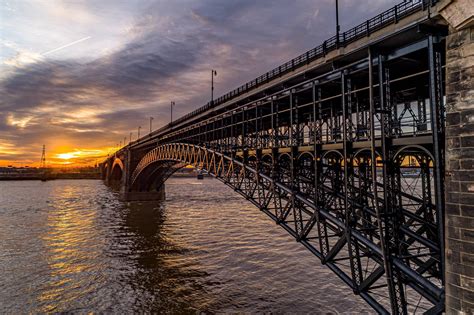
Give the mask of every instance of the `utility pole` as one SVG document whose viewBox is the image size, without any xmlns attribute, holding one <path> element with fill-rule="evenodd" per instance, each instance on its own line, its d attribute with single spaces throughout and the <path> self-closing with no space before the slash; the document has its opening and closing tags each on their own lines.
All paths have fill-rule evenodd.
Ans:
<svg viewBox="0 0 474 315">
<path fill-rule="evenodd" d="M 170 104 L 171 118 L 171 125 L 173 121 L 173 107 L 175 106 L 175 102 L 173 101 L 172 100 Z"/>
<path fill-rule="evenodd" d="M 213 105 L 214 86 L 214 76 L 217 76 L 217 74 L 216 70 L 213 70 L 212 68 L 211 73 L 211 105 Z"/>
<path fill-rule="evenodd" d="M 140 132 L 141 126 L 138 127 L 137 140 L 140 138 Z"/>
<path fill-rule="evenodd" d="M 150 132 L 149 133 L 151 137 L 152 129 L 152 122 L 154 118 L 152 117 L 150 117 Z"/>
</svg>

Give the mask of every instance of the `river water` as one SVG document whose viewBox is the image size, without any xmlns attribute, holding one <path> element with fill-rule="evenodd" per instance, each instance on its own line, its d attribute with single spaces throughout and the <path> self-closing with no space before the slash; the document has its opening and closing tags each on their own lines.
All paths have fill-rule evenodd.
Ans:
<svg viewBox="0 0 474 315">
<path fill-rule="evenodd" d="M 217 313 L 225 312 L 240 313 L 270 312 L 275 313 L 350 313 L 371 312 L 370 308 L 347 288 L 329 269 L 265 215 L 239 195 L 215 179 L 207 178 L 203 180 L 175 177 L 166 182 L 166 201 L 159 203 L 125 203 L 118 200 L 117 195 L 100 181 L 90 180 L 22 181 L 0 182 L 0 313 L 47 313 L 52 312 L 97 313 L 194 313 L 198 312 Z"/>
</svg>

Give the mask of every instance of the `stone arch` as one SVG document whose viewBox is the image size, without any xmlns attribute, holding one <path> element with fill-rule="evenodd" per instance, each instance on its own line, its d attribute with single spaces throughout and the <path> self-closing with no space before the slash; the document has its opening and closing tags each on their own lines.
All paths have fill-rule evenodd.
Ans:
<svg viewBox="0 0 474 315">
<path fill-rule="evenodd" d="M 108 176 L 109 183 L 111 187 L 119 189 L 121 187 L 122 179 L 123 181 L 124 167 L 123 163 L 119 158 L 115 158 L 111 168 L 110 167 L 110 172 Z"/>
<path fill-rule="evenodd" d="M 112 171 L 117 166 L 121 169 L 122 173 L 124 171 L 124 167 L 123 163 L 119 158 L 115 158 L 113 163 L 112 166 Z"/>
</svg>

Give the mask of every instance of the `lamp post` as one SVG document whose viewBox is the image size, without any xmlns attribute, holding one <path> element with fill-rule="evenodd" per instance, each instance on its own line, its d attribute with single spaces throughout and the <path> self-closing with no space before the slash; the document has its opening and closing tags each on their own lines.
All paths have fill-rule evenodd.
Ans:
<svg viewBox="0 0 474 315">
<path fill-rule="evenodd" d="M 130 142 L 131 144 L 132 138 L 132 132 L 130 132 L 129 144 Z"/>
<path fill-rule="evenodd" d="M 140 138 L 140 134 L 141 126 L 138 127 L 137 140 Z"/>
<path fill-rule="evenodd" d="M 211 73 L 211 105 L 213 105 L 213 101 L 214 87 L 214 76 L 217 76 L 217 74 L 216 70 L 213 70 L 212 68 Z"/>
<path fill-rule="evenodd" d="M 127 138 L 125 135 L 123 143 L 125 147 Z"/>
<path fill-rule="evenodd" d="M 336 43 L 338 47 L 339 45 L 339 35 L 340 31 L 339 18 L 339 11 L 338 0 L 335 0 L 336 10 Z"/>
<path fill-rule="evenodd" d="M 171 111 L 170 120 L 172 124 L 173 121 L 173 107 L 175 106 L 175 102 L 173 101 L 171 101 L 170 106 L 170 113 Z"/>
<path fill-rule="evenodd" d="M 149 133 L 151 137 L 152 129 L 152 122 L 154 118 L 152 117 L 150 117 L 149 126 L 150 124 L 150 130 Z"/>
</svg>

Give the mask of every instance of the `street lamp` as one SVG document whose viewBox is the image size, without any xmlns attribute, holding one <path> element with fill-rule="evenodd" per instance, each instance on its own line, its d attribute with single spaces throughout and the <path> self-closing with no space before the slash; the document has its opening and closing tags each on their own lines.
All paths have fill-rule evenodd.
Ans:
<svg viewBox="0 0 474 315">
<path fill-rule="evenodd" d="M 125 147 L 127 138 L 125 135 L 123 143 Z"/>
<path fill-rule="evenodd" d="M 149 133 L 151 137 L 152 129 L 152 120 L 155 118 L 151 117 L 150 118 L 150 123 L 149 121 L 150 127 L 150 132 Z"/>
<path fill-rule="evenodd" d="M 130 138 L 129 143 L 131 143 L 132 139 L 132 132 L 130 132 L 130 136 L 129 140 Z"/>
<path fill-rule="evenodd" d="M 338 0 L 335 0 L 336 10 L 336 43 L 338 47 L 339 45 L 339 35 L 340 31 L 339 18 L 339 11 Z"/>
<path fill-rule="evenodd" d="M 212 68 L 211 73 L 211 105 L 213 105 L 213 101 L 214 87 L 214 76 L 217 76 L 217 74 L 216 70 L 213 70 Z"/>
<path fill-rule="evenodd" d="M 138 127 L 137 140 L 140 139 L 140 134 L 141 126 Z"/>
<path fill-rule="evenodd" d="M 173 121 L 173 107 L 175 106 L 175 102 L 173 101 L 172 100 L 170 104 L 171 118 L 171 124 Z"/>
</svg>

